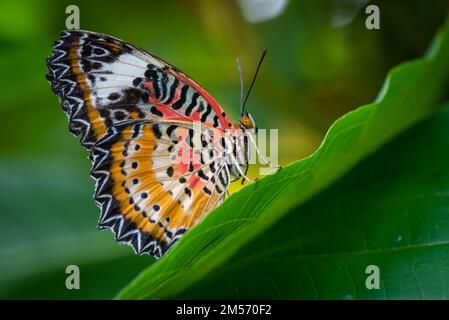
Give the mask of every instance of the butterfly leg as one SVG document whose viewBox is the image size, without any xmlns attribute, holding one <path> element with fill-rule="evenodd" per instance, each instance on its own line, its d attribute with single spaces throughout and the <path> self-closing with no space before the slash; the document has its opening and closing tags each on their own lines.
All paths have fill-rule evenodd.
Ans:
<svg viewBox="0 0 449 320">
<path fill-rule="evenodd" d="M 242 170 L 240 165 L 236 159 L 231 153 L 229 156 L 231 161 L 232 161 L 233 166 L 235 167 L 240 176 L 244 178 L 247 182 L 252 183 L 252 180 L 248 178 Z"/>
<path fill-rule="evenodd" d="M 251 134 L 248 135 L 248 136 L 251 142 L 254 146 L 257 154 L 262 161 L 260 162 L 264 165 L 268 165 L 271 168 L 277 169 L 281 168 L 281 166 L 272 164 L 270 162 L 265 156 L 261 154 L 259 149 Z"/>
</svg>

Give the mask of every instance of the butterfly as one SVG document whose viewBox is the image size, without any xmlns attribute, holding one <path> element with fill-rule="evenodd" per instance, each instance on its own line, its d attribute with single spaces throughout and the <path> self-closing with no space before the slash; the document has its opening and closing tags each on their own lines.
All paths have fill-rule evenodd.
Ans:
<svg viewBox="0 0 449 320">
<path fill-rule="evenodd" d="M 162 257 L 177 241 L 186 232 L 223 201 L 230 183 L 244 176 L 249 164 L 251 136 L 258 130 L 252 116 L 242 108 L 242 114 L 236 126 L 212 96 L 186 74 L 151 53 L 111 36 L 83 30 L 62 31 L 60 39 L 52 46 L 52 54 L 47 60 L 48 73 L 47 78 L 69 120 L 69 131 L 80 138 L 81 144 L 88 149 L 92 164 L 91 175 L 95 181 L 94 200 L 101 210 L 98 229 L 112 229 L 117 242 L 129 244 L 138 255 L 146 253 L 158 258 Z"/>
</svg>

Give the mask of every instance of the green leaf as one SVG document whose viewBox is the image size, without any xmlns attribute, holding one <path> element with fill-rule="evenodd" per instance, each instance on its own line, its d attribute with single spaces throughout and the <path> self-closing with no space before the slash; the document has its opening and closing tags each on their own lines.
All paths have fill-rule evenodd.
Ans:
<svg viewBox="0 0 449 320">
<path fill-rule="evenodd" d="M 449 299 L 449 193 L 449 102 L 442 112 L 409 130 L 355 167 L 339 181 L 304 204 L 294 209 L 265 233 L 244 247 L 224 266 L 205 277 L 201 282 L 182 293 L 182 298 L 232 298 L 312 299 Z M 378 266 L 380 273 L 380 290 L 368 290 L 365 284 L 367 277 L 366 268 L 371 265 Z"/>
<path fill-rule="evenodd" d="M 294 163 L 234 194 L 221 206 L 205 218 L 203 222 L 186 234 L 168 255 L 142 272 L 137 278 L 121 291 L 117 298 L 129 299 L 166 298 L 180 296 L 193 286 L 198 285 L 209 273 L 218 271 L 232 261 L 239 250 L 265 232 L 295 207 L 305 202 L 342 176 L 361 160 L 378 149 L 387 142 L 416 123 L 432 114 L 436 109 L 437 102 L 447 85 L 449 66 L 449 23 L 437 36 L 427 54 L 422 58 L 412 62 L 405 63 L 395 68 L 389 73 L 376 102 L 362 107 L 344 116 L 333 124 L 320 148 L 310 157 Z M 259 247 L 259 253 L 264 256 L 264 249 Z"/>
</svg>

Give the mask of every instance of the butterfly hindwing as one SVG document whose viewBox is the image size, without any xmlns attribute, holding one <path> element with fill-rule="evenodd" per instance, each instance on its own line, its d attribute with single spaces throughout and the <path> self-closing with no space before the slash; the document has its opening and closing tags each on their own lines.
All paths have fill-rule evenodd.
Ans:
<svg viewBox="0 0 449 320">
<path fill-rule="evenodd" d="M 160 258 L 176 241 L 182 234 L 193 226 L 222 200 L 230 182 L 229 173 L 223 159 L 220 147 L 223 133 L 215 128 L 198 129 L 187 122 L 140 122 L 114 127 L 92 149 L 91 156 L 93 163 L 92 175 L 96 180 L 95 200 L 102 209 L 99 228 L 109 228 L 115 231 L 117 241 L 129 243 L 139 253 L 148 253 Z"/>
<path fill-rule="evenodd" d="M 80 30 L 68 30 L 61 33 L 61 38 L 53 45 L 53 55 L 46 60 L 49 71 L 47 77 L 55 94 L 59 97 L 64 110 L 69 118 L 69 128 L 71 132 L 80 137 L 82 144 L 89 149 L 97 141 L 105 136 L 109 128 L 120 122 L 132 120 L 181 120 L 198 121 L 214 127 L 224 129 L 232 127 L 230 119 L 216 101 L 194 81 L 177 69 L 152 54 L 111 36 Z"/>
</svg>

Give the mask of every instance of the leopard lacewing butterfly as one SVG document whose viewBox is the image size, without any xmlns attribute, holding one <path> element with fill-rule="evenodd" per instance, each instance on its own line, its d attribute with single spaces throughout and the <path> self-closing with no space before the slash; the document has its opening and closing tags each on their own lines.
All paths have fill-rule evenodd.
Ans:
<svg viewBox="0 0 449 320">
<path fill-rule="evenodd" d="M 242 115 L 237 125 L 233 124 L 227 114 L 211 95 L 184 73 L 159 58 L 144 50 L 111 36 L 87 31 L 67 30 L 53 46 L 53 53 L 47 60 L 48 71 L 47 78 L 69 120 L 69 130 L 81 139 L 81 144 L 88 149 L 92 163 L 91 175 L 96 181 L 94 199 L 101 210 L 98 228 L 113 230 L 117 242 L 130 244 L 137 254 L 147 253 L 157 258 L 162 257 L 184 233 L 198 223 L 205 215 L 222 202 L 230 182 L 246 176 L 243 172 L 248 167 L 249 149 L 247 133 L 254 133 L 256 128 L 253 118 L 242 108 Z"/>
</svg>

